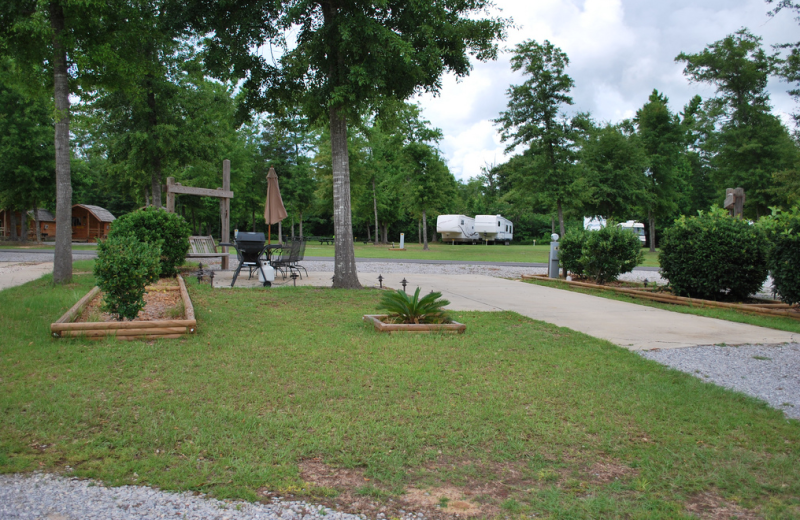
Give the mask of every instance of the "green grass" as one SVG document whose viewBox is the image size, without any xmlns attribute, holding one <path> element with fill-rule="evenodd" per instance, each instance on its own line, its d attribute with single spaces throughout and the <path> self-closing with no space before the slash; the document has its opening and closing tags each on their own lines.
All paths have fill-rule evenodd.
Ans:
<svg viewBox="0 0 800 520">
<path fill-rule="evenodd" d="M 637 298 L 613 291 L 578 287 L 557 280 L 527 279 L 526 282 L 616 300 L 682 313 L 691 314 L 764 327 L 791 332 L 800 333 L 800 321 L 787 317 L 755 315 L 730 309 L 676 305 Z"/>
<path fill-rule="evenodd" d="M 423 251 L 421 244 L 411 244 L 407 242 L 405 246 L 408 251 L 390 251 L 386 245 L 375 246 L 371 244 L 365 245 L 361 243 L 355 243 L 355 253 L 357 258 L 396 258 L 465 261 L 508 262 L 539 263 L 547 263 L 549 256 L 549 244 L 541 245 L 513 245 L 509 246 L 495 245 L 456 245 L 437 243 L 429 244 L 430 251 Z M 334 257 L 334 245 L 321 245 L 309 240 L 306 247 L 306 256 L 329 257 Z M 651 253 L 644 249 L 645 260 L 641 266 L 658 267 L 658 253 Z"/>
<path fill-rule="evenodd" d="M 54 288 L 48 278 L 0 292 L 0 472 L 59 471 L 101 479 L 113 485 L 146 484 L 169 490 L 197 490 L 222 498 L 259 499 L 258 489 L 303 495 L 330 504 L 347 498 L 392 507 L 409 486 L 428 490 L 435 506 L 445 487 L 484 491 L 468 499 L 491 516 L 570 518 L 688 518 L 684 506 L 702 492 L 770 518 L 800 517 L 800 425 L 762 402 L 669 369 L 609 343 L 511 313 L 458 312 L 454 317 L 468 326 L 465 335 L 381 335 L 362 323 L 361 315 L 376 310 L 379 292 L 304 288 L 222 291 L 188 280 L 199 324 L 197 334 L 184 340 L 162 340 L 155 343 L 50 339 L 48 325 L 94 285 L 91 275 L 79 275 L 71 286 Z M 307 460 L 361 476 L 351 488 L 305 482 L 299 468 Z"/>
</svg>

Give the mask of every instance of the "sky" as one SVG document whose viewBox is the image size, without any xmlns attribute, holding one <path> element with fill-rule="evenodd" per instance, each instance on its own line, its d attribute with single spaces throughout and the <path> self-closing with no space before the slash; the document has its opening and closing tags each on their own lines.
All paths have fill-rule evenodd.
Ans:
<svg viewBox="0 0 800 520">
<path fill-rule="evenodd" d="M 596 121 L 614 123 L 634 116 L 637 109 L 644 105 L 654 87 L 669 97 L 671 110 L 678 112 L 696 93 L 706 98 L 714 96 L 714 88 L 704 84 L 691 84 L 683 74 L 683 65 L 673 60 L 680 52 L 699 53 L 708 45 L 744 27 L 762 38 L 766 49 L 775 44 L 800 41 L 800 27 L 792 12 L 783 11 L 774 17 L 767 16 L 770 6 L 762 0 L 495 0 L 500 16 L 513 18 L 515 27 L 501 45 L 502 52 L 496 61 L 486 63 L 476 62 L 470 76 L 458 80 L 451 75 L 445 77 L 439 96 L 423 95 L 418 98 L 425 118 L 445 133 L 440 148 L 456 178 L 465 180 L 480 173 L 481 167 L 504 163 L 508 158 L 493 120 L 506 108 L 508 87 L 525 81 L 521 73 L 511 73 L 510 49 L 524 40 L 550 41 L 568 54 L 571 63 L 566 72 L 574 79 L 575 86 L 571 93 L 575 103 L 569 112 L 590 112 Z M 788 83 L 773 79 L 769 85 L 773 110 L 788 122 L 788 114 L 796 110 L 794 101 L 786 94 Z"/>
</svg>

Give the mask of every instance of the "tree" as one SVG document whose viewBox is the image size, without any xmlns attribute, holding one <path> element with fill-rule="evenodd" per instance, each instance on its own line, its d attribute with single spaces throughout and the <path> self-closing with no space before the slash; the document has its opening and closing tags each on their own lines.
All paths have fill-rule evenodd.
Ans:
<svg viewBox="0 0 800 520">
<path fill-rule="evenodd" d="M 705 109 L 714 119 L 718 130 L 709 144 L 715 149 L 712 162 L 718 187 L 744 187 L 747 197 L 746 213 L 756 217 L 764 214 L 769 206 L 776 202 L 772 193 L 772 173 L 788 168 L 792 159 L 792 150 L 785 145 L 789 133 L 778 118 L 771 113 L 767 83 L 769 75 L 773 73 L 778 62 L 776 55 L 767 54 L 761 46 L 761 39 L 744 29 L 710 45 L 698 54 L 680 54 L 675 60 L 687 63 L 683 73 L 692 81 L 705 82 L 717 86 L 717 97 L 707 101 Z"/>
<path fill-rule="evenodd" d="M 648 215 L 650 251 L 655 252 L 656 243 L 655 218 L 668 215 L 677 209 L 677 202 L 681 192 L 681 185 L 679 173 L 680 155 L 686 139 L 678 117 L 669 110 L 667 97 L 655 90 L 651 94 L 647 103 L 637 111 L 634 121 L 648 161 L 647 180 L 648 195 L 644 205 Z"/>
<path fill-rule="evenodd" d="M 645 173 L 648 161 L 640 140 L 629 120 L 617 125 L 606 124 L 599 128 L 589 120 L 586 135 L 581 143 L 580 158 L 581 175 L 586 178 L 590 193 L 584 204 L 584 214 L 609 218 L 619 221 L 624 221 L 642 205 L 647 194 L 647 189 Z"/>
<path fill-rule="evenodd" d="M 560 111 L 564 106 L 574 104 L 569 94 L 574 84 L 572 78 L 564 72 L 570 61 L 566 54 L 546 40 L 542 44 L 529 40 L 516 46 L 512 60 L 512 70 L 516 72 L 522 70 L 524 75 L 530 77 L 523 84 L 511 86 L 507 91 L 509 98 L 508 107 L 495 122 L 501 126 L 501 139 L 509 144 L 505 151 L 509 152 L 520 146 L 528 146 L 524 155 L 530 159 L 520 179 L 527 189 L 541 193 L 552 200 L 556 206 L 561 234 L 565 234 L 564 217 L 564 204 L 572 204 L 579 191 L 576 182 L 575 156 L 574 145 L 575 133 L 570 121 Z"/>
<path fill-rule="evenodd" d="M 787 92 L 797 101 L 800 101 L 800 42 L 789 42 L 776 47 L 788 50 L 788 55 L 779 66 L 777 71 L 778 75 L 784 78 L 787 82 L 795 84 L 793 88 Z M 800 22 L 800 3 L 789 0 L 766 0 L 767 3 L 776 3 L 775 7 L 769 12 L 770 17 L 776 15 L 783 9 L 793 10 L 797 15 L 795 20 Z M 796 127 L 800 128 L 800 113 L 793 114 Z"/>
<path fill-rule="evenodd" d="M 475 16 L 492 6 L 489 0 L 452 1 L 448 0 L 374 2 L 363 0 L 240 0 L 235 8 L 207 0 L 191 7 L 196 27 L 211 33 L 207 63 L 216 75 L 244 78 L 243 88 L 246 94 L 243 110 L 265 111 L 276 103 L 290 100 L 289 105 L 300 106 L 314 120 L 327 120 L 330 128 L 334 205 L 335 250 L 334 287 L 359 287 L 354 255 L 350 201 L 350 167 L 347 149 L 348 121 L 356 121 L 358 114 L 386 99 L 406 99 L 419 91 L 436 92 L 440 89 L 442 73 L 449 71 L 458 76 L 466 76 L 470 69 L 469 54 L 480 60 L 494 59 L 497 49 L 495 41 L 504 34 L 505 20 Z M 269 63 L 258 50 L 265 44 L 283 45 L 283 53 L 277 63 Z M 296 46 L 290 48 L 283 39 L 284 31 L 296 30 Z"/>
<path fill-rule="evenodd" d="M 54 284 L 69 283 L 72 279 L 71 226 L 72 191 L 70 167 L 70 95 L 87 86 L 96 78 L 91 71 L 104 68 L 106 63 L 121 47 L 116 39 L 114 30 L 108 30 L 109 20 L 113 20 L 118 7 L 115 1 L 89 2 L 82 0 L 19 0 L 5 3 L 0 7 L 0 51 L 12 54 L 25 69 L 35 71 L 44 70 L 52 79 L 55 107 L 54 137 L 56 184 L 56 242 L 54 262 Z"/>
<path fill-rule="evenodd" d="M 410 175 L 405 179 L 406 191 L 409 195 L 408 200 L 412 208 L 422 216 L 423 244 L 423 250 L 428 250 L 427 217 L 429 211 L 440 209 L 445 202 L 453 197 L 455 190 L 455 180 L 435 148 L 428 144 L 413 142 L 406 146 L 404 152 L 410 160 Z"/>
<path fill-rule="evenodd" d="M 50 200 L 55 181 L 54 149 L 52 135 L 52 106 L 49 98 L 39 89 L 27 94 L 20 85 L 18 68 L 12 60 L 0 61 L 0 208 L 21 211 L 23 219 L 21 241 L 26 239 L 27 210 L 33 208 L 36 224 L 37 241 L 40 237 L 39 232 L 37 209 Z M 16 223 L 12 224 L 12 238 L 16 232 Z"/>
</svg>

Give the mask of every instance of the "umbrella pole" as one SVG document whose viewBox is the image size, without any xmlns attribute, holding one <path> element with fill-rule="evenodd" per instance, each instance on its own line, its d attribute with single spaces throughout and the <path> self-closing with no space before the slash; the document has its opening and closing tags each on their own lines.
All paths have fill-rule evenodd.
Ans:
<svg viewBox="0 0 800 520">
<path fill-rule="evenodd" d="M 271 245 L 271 224 L 269 224 L 268 227 L 268 246 Z"/>
</svg>

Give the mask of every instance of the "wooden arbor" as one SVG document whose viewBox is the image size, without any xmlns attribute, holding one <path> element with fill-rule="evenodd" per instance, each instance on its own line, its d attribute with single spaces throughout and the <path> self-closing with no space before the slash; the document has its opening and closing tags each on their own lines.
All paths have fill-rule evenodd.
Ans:
<svg viewBox="0 0 800 520">
<path fill-rule="evenodd" d="M 230 189 L 230 160 L 223 160 L 223 187 L 219 188 L 215 190 L 211 189 L 183 186 L 175 181 L 174 177 L 167 177 L 166 195 L 166 208 L 168 212 L 175 213 L 175 196 L 179 194 L 214 197 L 221 199 L 220 200 L 221 236 L 220 243 L 230 243 L 230 199 L 234 198 L 234 193 Z M 223 254 L 221 268 L 226 271 L 229 267 L 228 247 L 223 245 L 222 250 Z"/>
</svg>

